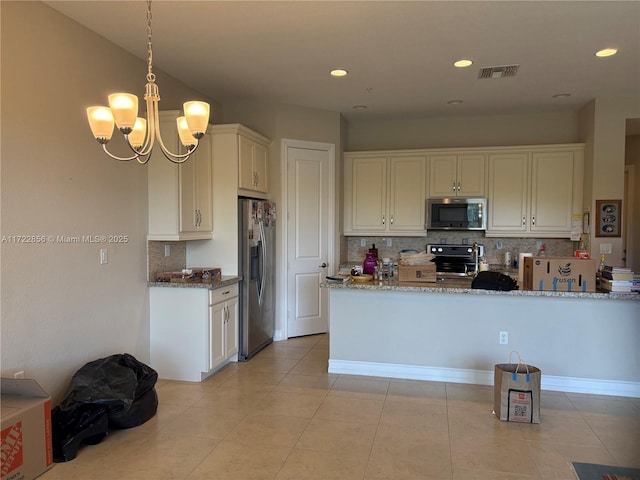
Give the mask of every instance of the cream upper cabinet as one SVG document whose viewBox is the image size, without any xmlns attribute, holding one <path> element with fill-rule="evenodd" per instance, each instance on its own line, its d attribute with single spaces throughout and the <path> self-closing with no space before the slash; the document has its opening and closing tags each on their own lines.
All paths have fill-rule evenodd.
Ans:
<svg viewBox="0 0 640 480">
<path fill-rule="evenodd" d="M 531 155 L 531 181 L 530 230 L 536 234 L 549 232 L 553 233 L 562 232 L 571 233 L 572 221 L 572 214 L 582 214 L 582 206 L 583 150 L 552 151 L 533 151 Z"/>
<path fill-rule="evenodd" d="M 181 205 L 180 231 L 184 233 L 189 232 L 205 232 L 209 233 L 213 231 L 212 212 L 212 185 L 211 136 L 207 133 L 199 142 L 199 147 L 188 161 L 179 165 Z"/>
<path fill-rule="evenodd" d="M 428 193 L 429 197 L 453 197 L 457 196 L 468 197 L 484 197 L 486 192 L 485 186 L 486 178 L 485 168 L 486 164 L 486 155 L 481 153 L 477 154 L 452 154 L 439 154 L 429 155 L 429 188 Z"/>
<path fill-rule="evenodd" d="M 489 157 L 489 192 L 488 197 L 489 219 L 486 236 L 514 236 L 567 238 L 571 237 L 572 221 L 572 214 L 582 214 L 583 145 L 568 145 L 566 146 L 532 147 L 518 151 L 491 153 Z"/>
<path fill-rule="evenodd" d="M 489 154 L 488 195 L 488 219 L 487 232 L 515 232 L 523 234 L 527 231 L 529 163 L 529 154 L 525 152 L 506 152 Z"/>
<path fill-rule="evenodd" d="M 345 154 L 345 235 L 421 235 L 425 233 L 426 163 L 426 155 L 398 155 L 379 153 L 368 154 L 362 153 Z"/>
<path fill-rule="evenodd" d="M 213 238 L 212 227 L 212 174 L 211 137 L 207 133 L 199 142 L 198 148 L 185 163 L 179 165 L 171 162 L 162 155 L 159 145 L 157 145 L 147 166 L 148 172 L 148 240 L 178 240 L 209 239 Z M 175 120 L 181 113 L 177 111 L 160 111 L 160 130 L 164 144 L 172 152 L 181 154 L 184 150 L 179 140 Z"/>
<path fill-rule="evenodd" d="M 268 195 L 268 147 L 270 143 L 269 139 L 240 124 L 222 124 L 212 126 L 214 164 L 219 166 L 225 172 L 220 172 L 224 177 L 223 183 L 227 189 L 229 180 L 234 182 L 235 196 L 242 195 L 266 199 Z"/>
<path fill-rule="evenodd" d="M 258 192 L 267 193 L 268 189 L 267 178 L 267 150 L 265 146 L 246 136 L 240 135 L 238 140 L 239 142 L 239 189 L 243 189 Z"/>
</svg>

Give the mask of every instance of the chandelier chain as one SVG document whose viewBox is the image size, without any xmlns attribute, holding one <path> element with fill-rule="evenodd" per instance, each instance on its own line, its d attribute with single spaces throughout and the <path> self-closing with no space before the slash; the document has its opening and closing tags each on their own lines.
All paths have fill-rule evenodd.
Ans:
<svg viewBox="0 0 640 480">
<path fill-rule="evenodd" d="M 148 41 L 147 45 L 148 61 L 148 72 L 146 77 L 148 82 L 155 82 L 155 75 L 152 71 L 153 54 L 152 45 L 152 21 L 151 4 L 151 0 L 147 0 L 147 33 Z"/>
</svg>

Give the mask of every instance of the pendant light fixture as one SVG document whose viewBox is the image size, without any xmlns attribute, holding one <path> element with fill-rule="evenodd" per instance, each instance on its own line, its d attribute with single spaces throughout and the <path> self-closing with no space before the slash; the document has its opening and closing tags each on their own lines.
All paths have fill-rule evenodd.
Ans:
<svg viewBox="0 0 640 480">
<path fill-rule="evenodd" d="M 210 106 L 207 102 L 193 101 L 185 102 L 183 106 L 184 116 L 177 117 L 177 128 L 180 140 L 186 149 L 186 153 L 172 153 L 167 149 L 162 140 L 159 128 L 159 91 L 152 69 L 153 51 L 152 53 L 151 0 L 147 0 L 147 51 L 148 55 L 145 93 L 146 109 L 146 119 L 138 117 L 138 96 L 126 93 L 109 94 L 109 107 L 95 106 L 87 108 L 87 114 L 91 130 L 95 138 L 102 146 L 105 153 L 112 158 L 119 161 L 137 160 L 141 164 L 146 164 L 149 160 L 156 141 L 165 157 L 173 163 L 184 163 L 198 146 L 198 140 L 204 136 L 209 120 Z M 128 157 L 119 157 L 108 151 L 106 146 L 113 134 L 115 123 L 134 154 Z"/>
</svg>

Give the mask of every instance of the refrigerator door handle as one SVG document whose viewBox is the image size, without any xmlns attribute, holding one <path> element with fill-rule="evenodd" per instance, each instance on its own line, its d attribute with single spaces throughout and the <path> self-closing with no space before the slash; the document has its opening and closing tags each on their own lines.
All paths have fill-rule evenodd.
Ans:
<svg viewBox="0 0 640 480">
<path fill-rule="evenodd" d="M 258 304 L 262 305 L 264 291 L 265 287 L 266 278 L 265 271 L 265 267 L 267 258 L 267 251 L 266 238 L 263 221 L 259 221 L 260 233 L 260 243 L 261 247 L 260 251 L 261 255 L 261 259 L 259 267 L 259 275 L 260 277 L 258 285 L 259 290 L 258 293 Z"/>
</svg>

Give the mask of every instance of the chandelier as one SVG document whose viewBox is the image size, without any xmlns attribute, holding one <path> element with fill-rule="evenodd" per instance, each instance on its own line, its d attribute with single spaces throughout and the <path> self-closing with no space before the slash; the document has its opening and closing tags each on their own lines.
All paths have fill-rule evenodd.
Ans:
<svg viewBox="0 0 640 480">
<path fill-rule="evenodd" d="M 149 161 L 156 139 L 165 157 L 173 163 L 184 163 L 198 146 L 198 140 L 204 136 L 208 125 L 210 108 L 208 102 L 190 101 L 183 103 L 183 115 L 176 119 L 179 140 L 186 149 L 186 153 L 172 153 L 167 149 L 162 140 L 159 128 L 159 92 L 152 69 L 153 51 L 152 53 L 151 0 L 147 0 L 147 51 L 148 55 L 145 93 L 144 98 L 146 102 L 146 120 L 138 116 L 138 96 L 126 93 L 109 94 L 109 107 L 95 106 L 87 108 L 88 119 L 93 136 L 102 146 L 105 153 L 110 157 L 119 161 L 137 160 L 141 164 L 145 164 Z M 107 144 L 113 135 L 114 123 L 124 136 L 126 142 L 133 154 L 127 157 L 117 156 L 108 151 Z"/>
</svg>

